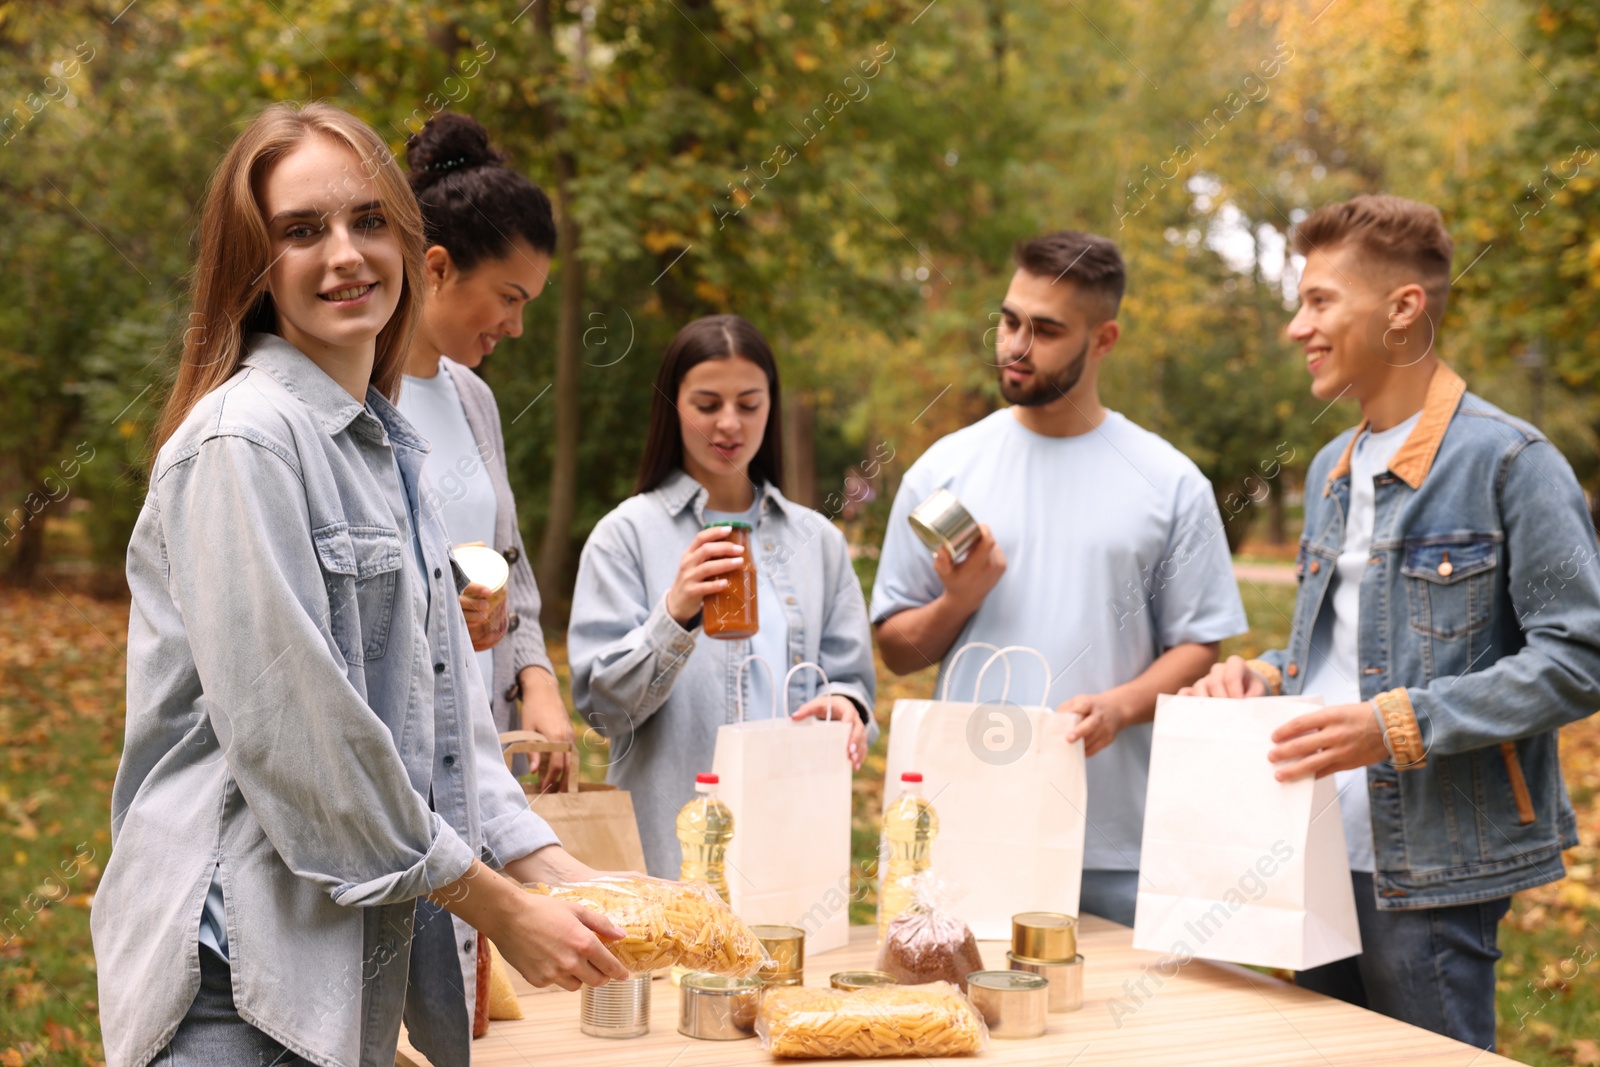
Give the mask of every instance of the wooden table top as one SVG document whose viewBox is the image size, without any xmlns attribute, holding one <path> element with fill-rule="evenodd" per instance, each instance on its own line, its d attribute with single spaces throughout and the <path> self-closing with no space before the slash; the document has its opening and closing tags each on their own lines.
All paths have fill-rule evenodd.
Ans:
<svg viewBox="0 0 1600 1067">
<path fill-rule="evenodd" d="M 1150 1065 L 1313 1065 L 1334 1067 L 1403 1062 L 1409 1067 L 1485 1067 L 1512 1061 L 1234 965 L 1197 961 L 1162 971 L 1163 956 L 1131 948 L 1132 930 L 1093 916 L 1083 916 L 1078 945 L 1085 958 L 1084 1005 L 1078 1012 L 1050 1015 L 1046 1035 L 1030 1040 L 992 1040 L 982 1059 L 998 1063 L 1058 1067 Z M 579 993 L 534 989 L 515 977 L 526 1019 L 491 1023 L 489 1034 L 473 1043 L 474 1067 L 587 1064 L 599 1067 L 717 1067 L 774 1062 L 755 1039 L 727 1042 L 693 1040 L 678 1034 L 678 990 L 663 978 L 652 983 L 651 1032 L 642 1038 L 611 1040 L 585 1036 L 578 1028 Z M 806 985 L 826 987 L 831 973 L 873 966 L 875 927 L 856 927 L 848 947 L 806 959 Z M 1005 968 L 1005 942 L 980 942 L 986 967 Z M 397 1063 L 403 1067 L 429 1067 L 403 1037 Z M 865 1061 L 880 1064 L 926 1064 L 922 1059 L 887 1060 Z"/>
</svg>

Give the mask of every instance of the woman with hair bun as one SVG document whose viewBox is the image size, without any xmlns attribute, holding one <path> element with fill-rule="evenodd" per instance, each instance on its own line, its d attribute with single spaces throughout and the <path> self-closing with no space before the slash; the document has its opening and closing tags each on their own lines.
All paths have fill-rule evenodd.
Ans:
<svg viewBox="0 0 1600 1067">
<path fill-rule="evenodd" d="M 432 483 L 427 497 L 438 508 L 453 544 L 485 543 L 503 554 L 511 568 L 506 598 L 491 609 L 487 588 L 475 585 L 462 592 L 461 603 L 473 630 L 476 659 L 499 731 L 530 728 L 556 740 L 573 741 L 575 733 L 559 691 L 539 623 L 541 599 L 519 530 L 508 474 L 501 420 L 493 393 L 474 371 L 503 338 L 521 336 L 523 308 L 543 292 L 557 239 L 550 200 L 540 188 L 507 165 L 482 125 L 467 115 L 445 111 L 432 119 L 406 144 L 411 186 L 421 207 L 425 231 L 421 320 L 406 357 L 398 408 L 432 445 L 425 469 Z M 575 769 L 565 754 L 549 754 L 541 784 L 546 789 L 558 789 Z"/>
<path fill-rule="evenodd" d="M 109 1067 L 244 1067 L 305 1062 L 346 1067 L 393 1064 L 403 1016 L 412 1040 L 437 1067 L 469 1063 L 470 1024 L 449 913 L 493 938 L 509 963 L 535 984 L 598 985 L 627 973 L 599 939 L 623 933 L 595 912 L 525 892 L 516 882 L 578 879 L 594 873 L 564 852 L 505 767 L 471 658 L 443 526 L 419 500 L 425 444 L 391 404 L 418 314 L 425 233 L 416 200 L 373 129 L 337 107 L 270 105 L 241 132 L 214 174 L 200 219 L 193 302 L 180 365 L 159 426 L 147 497 L 128 547 L 129 620 L 126 738 L 112 796 L 112 851 L 91 910 L 103 1042 Z"/>
</svg>

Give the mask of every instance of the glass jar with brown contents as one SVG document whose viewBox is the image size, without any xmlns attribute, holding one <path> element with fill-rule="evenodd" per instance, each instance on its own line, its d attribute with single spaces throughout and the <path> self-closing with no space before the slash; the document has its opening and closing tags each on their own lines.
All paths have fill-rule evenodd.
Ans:
<svg viewBox="0 0 1600 1067">
<path fill-rule="evenodd" d="M 726 540 L 743 545 L 744 553 L 740 567 L 722 575 L 729 583 L 725 588 L 706 597 L 703 604 L 703 624 L 706 635 L 717 639 L 732 640 L 746 639 L 755 635 L 759 629 L 757 597 L 757 574 L 752 544 L 754 531 L 749 523 L 735 521 L 707 524 L 706 528 L 725 526 L 731 528 Z"/>
</svg>

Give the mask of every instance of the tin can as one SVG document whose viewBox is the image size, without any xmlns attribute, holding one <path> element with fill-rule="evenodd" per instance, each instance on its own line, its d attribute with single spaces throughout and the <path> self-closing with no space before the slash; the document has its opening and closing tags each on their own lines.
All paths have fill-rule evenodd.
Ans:
<svg viewBox="0 0 1600 1067">
<path fill-rule="evenodd" d="M 726 640 L 739 640 L 751 637 L 759 632 L 758 580 L 753 548 L 753 529 L 748 522 L 707 523 L 706 529 L 724 526 L 731 528 L 726 541 L 742 544 L 745 550 L 739 567 L 721 576 L 729 582 L 728 586 L 703 598 L 703 626 L 706 636 Z"/>
<path fill-rule="evenodd" d="M 1009 951 L 1006 958 L 1012 970 L 1040 975 L 1046 979 L 1049 986 L 1047 1008 L 1049 1013 L 1071 1012 L 1081 1008 L 1083 1001 L 1083 975 L 1084 959 L 1081 954 L 1068 961 L 1041 961 L 1022 958 Z"/>
<path fill-rule="evenodd" d="M 978 971 L 967 975 L 968 999 L 984 1018 L 991 1036 L 998 1039 L 1034 1038 L 1044 1034 L 1048 1004 L 1049 981 L 1041 975 L 1012 970 L 999 971 Z"/>
<path fill-rule="evenodd" d="M 830 986 L 835 989 L 846 991 L 852 991 L 865 988 L 900 984 L 894 975 L 885 972 L 872 970 L 839 971 L 830 976 Z"/>
<path fill-rule="evenodd" d="M 941 547 L 948 548 L 954 561 L 960 563 L 982 535 L 977 522 L 955 496 L 948 489 L 938 488 L 909 513 L 908 520 L 919 539 L 935 554 Z"/>
<path fill-rule="evenodd" d="M 650 1011 L 650 974 L 642 973 L 621 981 L 613 981 L 601 987 L 584 986 L 581 993 L 580 1012 L 580 1030 L 587 1035 L 605 1038 L 631 1038 L 648 1034 Z"/>
<path fill-rule="evenodd" d="M 787 925 L 752 925 L 751 930 L 764 946 L 773 963 L 762 968 L 758 975 L 765 985 L 800 985 L 803 981 L 805 932 L 801 928 Z"/>
<path fill-rule="evenodd" d="M 683 976 L 680 985 L 679 1032 L 687 1037 L 704 1040 L 738 1040 L 754 1036 L 754 1026 L 764 986 L 758 978 L 732 978 L 701 972 L 696 972 Z"/>
<path fill-rule="evenodd" d="M 497 551 L 481 544 L 467 544 L 452 548 L 452 554 L 463 572 L 470 581 L 487 587 L 496 606 L 504 602 L 507 592 L 510 568 L 504 557 Z"/>
<path fill-rule="evenodd" d="M 1011 952 L 1024 959 L 1045 962 L 1068 962 L 1077 955 L 1077 919 L 1064 913 L 1044 912 L 1026 912 L 1013 915 Z"/>
</svg>

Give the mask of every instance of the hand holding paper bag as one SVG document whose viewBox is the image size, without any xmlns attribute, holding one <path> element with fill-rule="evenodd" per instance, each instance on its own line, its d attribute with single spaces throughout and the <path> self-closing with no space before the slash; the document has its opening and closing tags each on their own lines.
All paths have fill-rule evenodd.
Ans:
<svg viewBox="0 0 1600 1067">
<path fill-rule="evenodd" d="M 1162 697 L 1156 712 L 1133 947 L 1175 955 L 1302 970 L 1361 952 L 1336 784 L 1332 777 L 1279 782 L 1267 757 L 1273 731 L 1286 722 L 1321 705 L 1318 698 L 1259 698 L 1242 700 L 1198 697 Z"/>
</svg>

